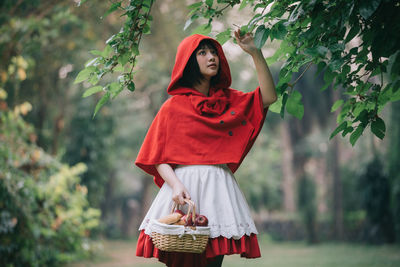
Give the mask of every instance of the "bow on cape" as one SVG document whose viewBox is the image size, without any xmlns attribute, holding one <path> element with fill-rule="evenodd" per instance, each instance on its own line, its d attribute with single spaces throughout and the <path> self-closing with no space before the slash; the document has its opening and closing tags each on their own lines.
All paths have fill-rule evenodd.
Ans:
<svg viewBox="0 0 400 267">
<path fill-rule="evenodd" d="M 225 112 L 228 107 L 229 109 L 229 102 L 224 90 L 221 89 L 216 91 L 209 97 L 197 95 L 192 95 L 190 96 L 191 102 L 194 108 L 198 114 L 208 116 L 215 116 L 220 115 Z"/>
</svg>

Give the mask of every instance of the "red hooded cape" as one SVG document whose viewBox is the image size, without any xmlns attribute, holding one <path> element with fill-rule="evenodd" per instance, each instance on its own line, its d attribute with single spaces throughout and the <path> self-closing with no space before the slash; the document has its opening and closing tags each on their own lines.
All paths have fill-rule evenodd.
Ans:
<svg viewBox="0 0 400 267">
<path fill-rule="evenodd" d="M 226 163 L 233 173 L 236 171 L 254 143 L 263 125 L 268 108 L 264 108 L 259 87 L 251 92 L 246 93 L 230 88 L 231 82 L 231 76 L 229 66 L 221 46 L 218 42 L 211 38 L 206 36 L 195 34 L 184 39 L 179 45 L 170 83 L 167 90 L 168 94 L 172 95 L 161 107 L 149 129 L 136 159 L 135 164 L 146 172 L 154 176 L 154 181 L 160 188 L 164 181 L 155 168 L 155 164 L 168 163 L 174 168 L 179 164 L 189 165 L 198 164 L 222 164 Z M 193 88 L 181 87 L 179 82 L 189 58 L 203 39 L 208 39 L 213 42 L 217 50 L 220 61 L 219 79 L 209 92 L 208 97 Z"/>
</svg>

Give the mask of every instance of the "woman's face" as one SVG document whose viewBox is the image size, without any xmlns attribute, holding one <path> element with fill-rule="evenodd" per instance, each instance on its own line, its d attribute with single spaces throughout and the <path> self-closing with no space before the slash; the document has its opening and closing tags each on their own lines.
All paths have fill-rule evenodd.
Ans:
<svg viewBox="0 0 400 267">
<path fill-rule="evenodd" d="M 206 79 L 210 79 L 214 76 L 218 74 L 219 66 L 219 58 L 217 52 L 214 48 L 211 48 L 206 46 L 201 48 L 196 52 L 196 58 L 199 66 L 200 72 Z"/>
</svg>

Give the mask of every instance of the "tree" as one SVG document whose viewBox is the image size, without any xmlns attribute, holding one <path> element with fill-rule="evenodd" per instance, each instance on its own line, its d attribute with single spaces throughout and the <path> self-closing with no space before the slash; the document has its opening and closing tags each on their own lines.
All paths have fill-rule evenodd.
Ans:
<svg viewBox="0 0 400 267">
<path fill-rule="evenodd" d="M 332 111 L 342 108 L 337 117 L 338 127 L 331 133 L 331 138 L 339 133 L 343 136 L 350 134 L 350 142 L 353 146 L 368 125 L 378 138 L 384 139 L 386 126 L 379 114 L 386 104 L 400 99 L 400 52 L 400 20 L 397 15 L 400 10 L 398 1 L 383 0 L 355 1 L 336 1 L 308 0 L 294 2 L 289 0 L 277 1 L 267 0 L 263 1 L 247 0 L 207 0 L 197 2 L 188 6 L 191 10 L 185 28 L 198 18 L 205 18 L 208 22 L 195 29 L 195 33 L 210 34 L 213 20 L 218 19 L 226 10 L 239 5 L 239 10 L 248 7 L 253 8 L 254 15 L 247 24 L 241 27 L 241 33 L 254 32 L 256 45 L 261 48 L 268 40 L 280 40 L 281 44 L 275 55 L 266 60 L 270 63 L 284 61 L 280 71 L 277 89 L 280 99 L 269 109 L 284 116 L 285 111 L 301 119 L 304 113 L 301 94 L 296 88 L 297 83 L 312 64 L 318 65 L 319 72 L 324 72 L 325 85 L 321 88 L 322 92 L 331 85 L 335 88 L 343 87 L 345 91 L 341 98 L 333 104 Z M 110 37 L 104 50 L 91 52 L 96 56 L 79 74 L 76 79 L 76 83 L 88 80 L 94 86 L 86 91 L 85 96 L 104 91 L 103 95 L 95 109 L 94 116 L 107 101 L 114 98 L 125 89 L 134 91 L 135 87 L 132 80 L 142 34 L 150 34 L 150 23 L 152 19 L 150 12 L 153 0 L 131 1 L 127 3 L 120 1 L 114 1 L 106 15 L 119 9 L 127 21 L 120 32 Z M 104 75 L 117 71 L 122 72 L 118 81 L 101 85 L 97 85 Z M 232 30 L 228 29 L 215 36 L 222 44 L 230 39 Z M 294 74 L 302 70 L 301 74 L 293 81 Z M 332 19 L 326 21 L 327 16 Z"/>
</svg>

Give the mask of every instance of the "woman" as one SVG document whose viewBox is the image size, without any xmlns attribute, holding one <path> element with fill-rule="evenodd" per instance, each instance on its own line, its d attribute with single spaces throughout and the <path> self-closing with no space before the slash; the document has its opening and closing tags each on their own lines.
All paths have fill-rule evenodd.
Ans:
<svg viewBox="0 0 400 267">
<path fill-rule="evenodd" d="M 237 254 L 247 258 L 261 257 L 257 239 L 257 232 L 245 198 L 240 190 L 233 174 L 237 169 L 252 146 L 262 127 L 269 105 L 276 101 L 275 87 L 269 70 L 261 51 L 255 47 L 253 38 L 250 33 L 240 36 L 239 30 L 234 33 L 238 44 L 246 52 L 252 56 L 258 76 L 259 86 L 256 90 L 246 93 L 230 88 L 231 78 L 229 67 L 221 46 L 218 42 L 209 37 L 197 34 L 185 38 L 178 47 L 175 64 L 167 91 L 172 96 L 163 104 L 151 125 L 135 162 L 137 166 L 154 176 L 154 180 L 160 189 L 141 225 L 136 255 L 146 257 L 156 257 L 168 266 L 221 266 L 224 255 Z M 205 252 L 201 254 L 163 252 L 154 247 L 150 237 L 149 223 L 151 219 L 157 219 L 170 213 L 173 202 L 184 205 L 184 198 L 192 199 L 196 205 L 197 213 L 204 215 L 208 218 L 211 231 L 210 238 Z"/>
</svg>

